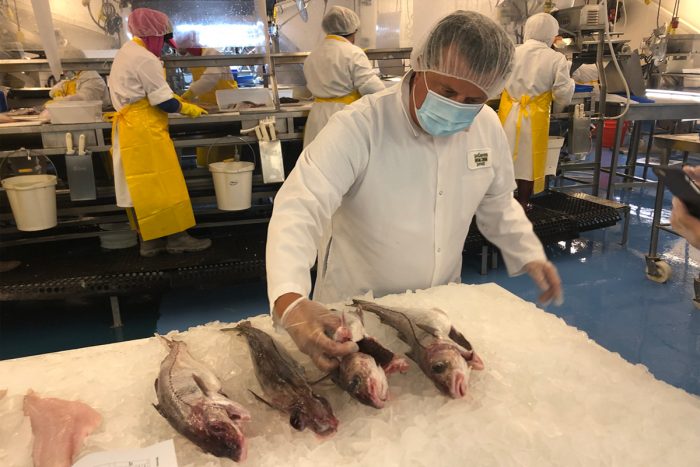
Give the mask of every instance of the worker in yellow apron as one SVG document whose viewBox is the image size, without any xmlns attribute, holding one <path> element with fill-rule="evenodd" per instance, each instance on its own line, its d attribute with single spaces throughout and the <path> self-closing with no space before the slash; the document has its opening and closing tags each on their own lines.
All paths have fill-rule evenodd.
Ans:
<svg viewBox="0 0 700 467">
<path fill-rule="evenodd" d="M 531 196 L 544 190 L 549 133 L 550 108 L 553 101 L 562 105 L 569 105 L 574 92 L 575 84 L 569 75 L 570 65 L 563 54 L 551 49 L 552 43 L 559 30 L 559 26 L 555 18 L 546 13 L 540 13 L 528 18 L 524 30 L 524 43 L 516 48 L 513 68 L 502 95 L 498 114 L 507 136 L 513 156 L 518 202 L 528 210 Z"/>
<path fill-rule="evenodd" d="M 116 110 L 112 130 L 112 152 L 117 206 L 133 208 L 141 240 L 140 254 L 147 257 L 166 251 L 173 253 L 200 251 L 212 245 L 210 240 L 193 238 L 185 231 L 196 223 L 181 167 L 168 131 L 168 112 L 177 112 L 194 118 L 204 114 L 205 110 L 193 104 L 178 101 L 168 85 L 159 56 L 171 27 L 167 15 L 147 8 L 134 9 L 129 17 L 128 26 L 134 38 L 123 45 L 115 57 L 109 78 L 110 95 Z"/>
<path fill-rule="evenodd" d="M 105 81 L 96 71 L 88 70 L 75 72 L 71 77 L 60 81 L 52 87 L 49 93 L 50 97 L 54 100 L 81 101 L 101 101 L 105 108 L 109 103 L 109 98 Z"/>
<path fill-rule="evenodd" d="M 216 91 L 220 90 L 237 89 L 238 85 L 227 66 L 215 67 L 189 67 L 192 74 L 192 82 L 188 90 L 181 95 L 183 99 L 206 107 L 217 108 Z M 208 146 L 196 148 L 196 154 L 197 166 L 206 167 L 209 163 L 216 162 L 232 157 L 236 151 L 236 146 Z M 222 54 L 215 49 L 201 47 L 194 31 L 177 36 L 178 50 L 182 55 L 203 56 L 218 56 Z"/>
<path fill-rule="evenodd" d="M 332 115 L 366 94 L 375 93 L 386 88 L 372 68 L 371 63 L 362 49 L 354 45 L 355 36 L 360 24 L 359 18 L 353 10 L 339 6 L 332 6 L 322 20 L 322 28 L 327 35 L 321 44 L 310 53 L 304 63 L 304 73 L 309 91 L 315 98 L 306 123 L 304 135 L 304 147 L 308 146 L 325 125 Z"/>
</svg>

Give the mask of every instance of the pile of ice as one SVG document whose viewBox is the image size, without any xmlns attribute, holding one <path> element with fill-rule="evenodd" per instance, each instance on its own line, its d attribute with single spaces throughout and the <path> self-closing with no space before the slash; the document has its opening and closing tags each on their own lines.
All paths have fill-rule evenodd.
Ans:
<svg viewBox="0 0 700 467">
<path fill-rule="evenodd" d="M 218 330 L 231 324 L 211 323 L 171 337 L 186 341 L 193 356 L 212 368 L 222 381 L 227 394 L 250 409 L 253 420 L 243 428 L 249 441 L 248 466 L 308 466 L 329 465 L 398 466 L 621 465 L 698 466 L 700 442 L 700 399 L 654 378 L 642 365 L 632 365 L 594 343 L 583 333 L 495 285 L 454 285 L 381 298 L 379 304 L 409 307 L 437 307 L 446 311 L 483 359 L 487 369 L 471 374 L 470 393 L 462 401 L 443 397 L 413 362 L 408 375 L 390 375 L 391 399 L 382 411 L 361 405 L 331 384 L 321 383 L 316 389 L 329 399 L 340 422 L 338 434 L 322 442 L 309 431 L 298 433 L 289 426 L 288 418 L 255 400 L 246 389 L 258 390 L 244 338 Z M 104 423 L 88 439 L 83 453 L 116 448 L 141 447 L 174 437 L 180 466 L 230 466 L 236 463 L 207 455 L 174 431 L 150 404 L 156 401 L 153 383 L 166 350 L 156 338 L 15 360 L 0 362 L 1 386 L 8 386 L 8 395 L 0 401 L 0 466 L 31 466 L 31 432 L 28 419 L 21 414 L 21 397 L 29 387 L 44 396 L 83 400 L 104 416 Z M 366 330 L 396 352 L 408 350 L 391 329 L 384 326 L 372 315 L 366 317 Z M 308 369 L 309 379 L 319 376 L 307 358 L 296 351 L 286 334 L 277 336 Z M 254 325 L 273 333 L 270 319 L 265 315 L 251 319 Z"/>
</svg>

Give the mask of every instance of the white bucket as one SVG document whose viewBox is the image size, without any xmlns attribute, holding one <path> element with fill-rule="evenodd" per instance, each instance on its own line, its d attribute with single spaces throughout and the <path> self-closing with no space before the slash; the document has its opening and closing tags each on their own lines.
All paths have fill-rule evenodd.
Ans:
<svg viewBox="0 0 700 467">
<path fill-rule="evenodd" d="M 121 249 L 133 247 L 138 243 L 136 231 L 132 230 L 128 222 L 124 222 L 122 223 L 114 223 L 100 224 L 100 246 L 105 249 Z"/>
<path fill-rule="evenodd" d="M 563 145 L 564 141 L 564 137 L 556 137 L 550 136 L 548 142 L 548 147 L 546 164 L 545 169 L 545 175 L 556 175 L 556 172 L 559 160 L 560 151 Z"/>
<path fill-rule="evenodd" d="M 209 169 L 213 177 L 218 209 L 225 211 L 233 211 L 249 209 L 251 206 L 252 182 L 252 173 L 255 165 L 251 162 L 229 161 L 231 162 L 218 162 L 209 164 Z"/>
<path fill-rule="evenodd" d="M 2 180 L 2 186 L 6 191 L 18 230 L 23 231 L 37 231 L 51 228 L 57 225 L 55 186 L 58 180 L 55 175 L 24 175 L 7 178 Z"/>
</svg>

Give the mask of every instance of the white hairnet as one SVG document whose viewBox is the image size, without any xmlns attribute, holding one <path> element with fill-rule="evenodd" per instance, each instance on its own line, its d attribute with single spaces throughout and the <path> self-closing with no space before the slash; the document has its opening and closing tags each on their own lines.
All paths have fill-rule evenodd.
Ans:
<svg viewBox="0 0 700 467">
<path fill-rule="evenodd" d="M 491 19 L 477 12 L 459 10 L 441 19 L 433 28 L 420 46 L 413 49 L 411 57 L 411 68 L 416 71 L 430 71 L 468 81 L 479 87 L 491 98 L 502 91 L 507 77 L 511 70 L 514 51 L 514 45 L 504 29 Z"/>
<path fill-rule="evenodd" d="M 340 6 L 332 6 L 322 20 L 322 29 L 327 34 L 332 34 L 344 36 L 355 33 L 359 28 L 360 24 L 360 20 L 357 14 L 353 11 L 347 8 Z"/>
<path fill-rule="evenodd" d="M 531 39 L 537 40 L 543 42 L 549 46 L 551 46 L 554 38 L 559 33 L 559 25 L 556 19 L 551 15 L 547 13 L 538 13 L 528 18 L 525 24 L 523 39 L 525 41 Z"/>
</svg>

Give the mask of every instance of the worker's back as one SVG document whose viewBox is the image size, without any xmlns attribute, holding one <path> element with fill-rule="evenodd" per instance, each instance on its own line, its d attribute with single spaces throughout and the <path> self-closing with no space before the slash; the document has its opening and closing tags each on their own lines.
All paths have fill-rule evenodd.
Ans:
<svg viewBox="0 0 700 467">
<path fill-rule="evenodd" d="M 574 90 L 574 82 L 569 76 L 570 65 L 564 55 L 551 49 L 543 42 L 531 39 L 516 48 L 512 72 L 506 84 L 505 88 L 513 99 L 518 99 L 525 94 L 534 97 L 551 90 L 553 94 L 553 101 L 565 104 L 569 104 Z"/>
<path fill-rule="evenodd" d="M 304 73 L 309 91 L 316 97 L 327 98 L 345 96 L 356 90 L 362 95 L 380 91 L 384 87 L 372 69 L 368 59 L 362 50 L 341 36 L 328 35 L 319 46 L 312 51 L 305 61 L 304 66 Z"/>
</svg>

